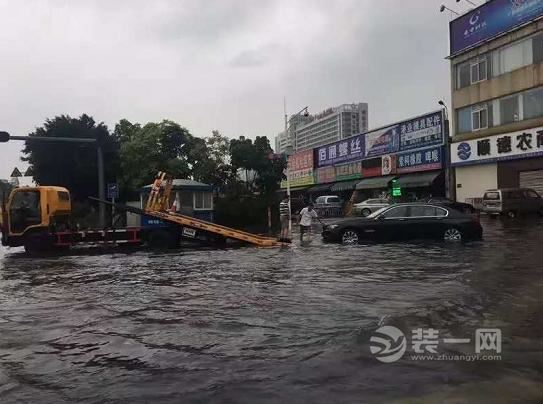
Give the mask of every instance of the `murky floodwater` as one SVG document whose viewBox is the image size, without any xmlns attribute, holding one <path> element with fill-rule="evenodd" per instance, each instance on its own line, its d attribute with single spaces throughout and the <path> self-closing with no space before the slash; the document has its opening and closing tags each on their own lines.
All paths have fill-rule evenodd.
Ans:
<svg viewBox="0 0 543 404">
<path fill-rule="evenodd" d="M 484 220 L 485 242 L 464 245 L 430 244 L 392 244 L 349 247 L 321 244 L 317 237 L 310 246 L 278 250 L 249 248 L 218 251 L 186 251 L 164 254 L 144 252 L 98 256 L 76 256 L 34 259 L 3 249 L 0 264 L 0 402 L 38 402 L 42 403 L 81 402 L 246 402 L 377 402 L 415 399 L 430 402 L 506 402 L 511 400 L 542 402 L 543 396 L 543 220 L 508 221 Z M 369 352 L 370 333 L 383 324 L 396 326 L 407 334 L 418 327 L 439 329 L 440 337 L 473 338 L 476 328 L 500 328 L 503 334 L 501 361 L 414 361 L 405 356 L 396 363 L 381 363 Z M 473 353 L 473 344 L 439 345 L 441 353 Z"/>
</svg>

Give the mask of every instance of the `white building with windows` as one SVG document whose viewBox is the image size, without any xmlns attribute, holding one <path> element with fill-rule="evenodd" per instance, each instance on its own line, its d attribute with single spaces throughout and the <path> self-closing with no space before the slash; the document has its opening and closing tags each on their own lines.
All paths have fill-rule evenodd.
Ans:
<svg viewBox="0 0 543 404">
<path fill-rule="evenodd" d="M 314 148 L 364 132 L 368 130 L 368 103 L 352 103 L 329 108 L 317 114 L 306 116 L 300 115 L 291 117 L 289 121 L 289 133 L 286 137 L 283 130 L 275 139 L 276 152 L 280 153 L 285 151 L 288 146 L 292 146 L 295 151 L 300 151 Z"/>
<path fill-rule="evenodd" d="M 450 25 L 451 47 L 452 118 L 453 122 L 451 157 L 456 179 L 456 198 L 460 201 L 479 201 L 485 190 L 495 188 L 518 187 L 531 187 L 543 193 L 543 11 L 533 2 L 505 2 L 494 0 L 484 4 L 453 20 Z"/>
</svg>

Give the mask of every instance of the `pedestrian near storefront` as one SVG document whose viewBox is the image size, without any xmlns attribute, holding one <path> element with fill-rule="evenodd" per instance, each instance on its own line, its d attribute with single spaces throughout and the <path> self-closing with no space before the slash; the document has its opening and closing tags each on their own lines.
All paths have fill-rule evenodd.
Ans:
<svg viewBox="0 0 543 404">
<path fill-rule="evenodd" d="M 280 216 L 281 232 L 279 241 L 290 242 L 289 227 L 289 222 L 291 218 L 290 205 L 290 199 L 288 195 L 280 202 L 279 209 Z"/>
<path fill-rule="evenodd" d="M 303 208 L 300 213 L 299 221 L 300 233 L 300 241 L 303 242 L 303 238 L 304 234 L 311 232 L 311 227 L 313 218 L 318 218 L 317 212 L 313 209 L 313 203 L 309 203 L 307 207 Z"/>
</svg>

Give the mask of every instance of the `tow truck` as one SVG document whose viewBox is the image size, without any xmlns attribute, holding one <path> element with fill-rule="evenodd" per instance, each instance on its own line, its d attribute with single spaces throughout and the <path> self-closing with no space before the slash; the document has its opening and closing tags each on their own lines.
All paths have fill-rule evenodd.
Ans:
<svg viewBox="0 0 543 404">
<path fill-rule="evenodd" d="M 116 211 L 125 211 L 162 220 L 167 226 L 157 228 L 135 227 L 82 230 L 75 229 L 71 223 L 72 210 L 70 193 L 66 188 L 55 186 L 24 187 L 14 189 L 2 209 L 2 246 L 17 247 L 23 246 L 28 253 L 44 252 L 56 249 L 69 248 L 76 245 L 93 244 L 146 246 L 153 248 L 176 248 L 182 239 L 223 244 L 229 239 L 246 244 L 262 247 L 276 247 L 284 244 L 273 238 L 246 232 L 180 214 L 170 209 L 173 178 L 161 171 L 154 180 L 150 193 L 144 208 L 138 208 L 118 203 L 113 203 L 95 198 L 89 198 L 98 202 L 114 206 Z"/>
</svg>

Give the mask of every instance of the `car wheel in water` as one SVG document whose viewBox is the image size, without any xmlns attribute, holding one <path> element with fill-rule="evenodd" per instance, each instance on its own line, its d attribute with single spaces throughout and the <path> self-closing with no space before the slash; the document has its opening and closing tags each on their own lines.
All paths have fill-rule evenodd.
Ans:
<svg viewBox="0 0 543 404">
<path fill-rule="evenodd" d="M 462 234 L 459 229 L 453 228 L 449 228 L 444 232 L 444 236 L 443 237 L 445 241 L 461 241 L 462 239 Z"/>
<path fill-rule="evenodd" d="M 356 231 L 351 229 L 346 229 L 342 234 L 342 244 L 349 245 L 358 244 L 359 240 L 359 236 L 357 232 Z"/>
<path fill-rule="evenodd" d="M 362 216 L 365 217 L 369 216 L 371 214 L 371 210 L 367 208 L 366 208 L 361 211 Z"/>
</svg>

